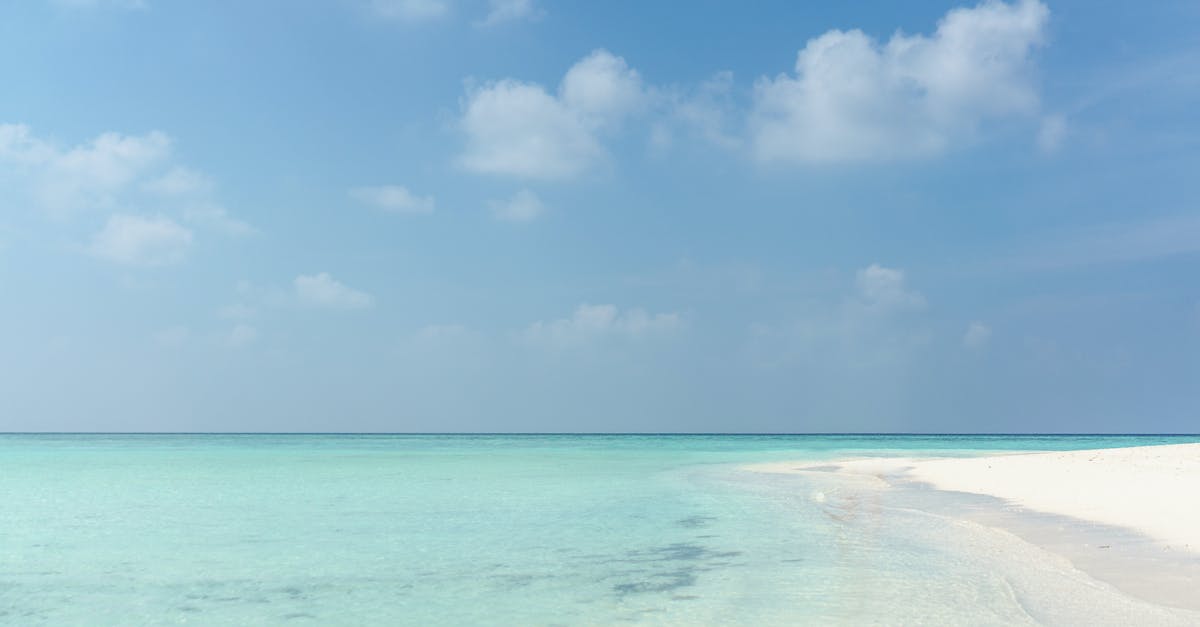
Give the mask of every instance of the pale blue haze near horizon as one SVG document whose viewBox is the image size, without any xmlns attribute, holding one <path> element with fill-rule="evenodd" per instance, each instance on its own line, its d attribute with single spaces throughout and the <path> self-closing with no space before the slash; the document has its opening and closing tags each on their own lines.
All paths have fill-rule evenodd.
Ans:
<svg viewBox="0 0 1200 627">
<path fill-rule="evenodd" d="M 1200 8 L 1195 2 L 1099 3 L 1075 1 L 794 3 L 560 3 L 547 0 L 356 0 L 188 3 L 159 0 L 28 0 L 0 8 L 0 431 L 1069 432 L 1198 432 L 1200 427 Z"/>
</svg>

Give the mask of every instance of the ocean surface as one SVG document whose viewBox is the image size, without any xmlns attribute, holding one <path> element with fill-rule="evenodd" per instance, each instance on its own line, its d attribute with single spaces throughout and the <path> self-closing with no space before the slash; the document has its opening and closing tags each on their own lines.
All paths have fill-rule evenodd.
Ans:
<svg viewBox="0 0 1200 627">
<path fill-rule="evenodd" d="M 1168 623 L 1189 617 L 1131 598 L 1073 568 L 1069 562 L 1005 532 L 939 515 L 927 506 L 934 491 L 915 496 L 837 478 L 755 473 L 741 468 L 745 463 L 871 456 L 969 456 L 999 451 L 1076 449 L 1197 441 L 1197 437 L 1025 436 L 283 435 L 68 435 L 2 434 L 0 438 L 0 624 L 237 624 L 572 625 L 621 624 L 909 624 Z"/>
</svg>

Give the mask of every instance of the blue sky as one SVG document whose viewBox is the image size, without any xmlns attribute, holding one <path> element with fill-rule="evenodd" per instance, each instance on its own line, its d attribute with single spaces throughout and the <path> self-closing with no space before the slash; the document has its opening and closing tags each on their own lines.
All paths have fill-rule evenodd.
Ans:
<svg viewBox="0 0 1200 627">
<path fill-rule="evenodd" d="M 742 3 L 556 3 L 546 0 L 356 0 L 180 3 L 161 0 L 30 0 L 0 11 L 0 430 L 333 431 L 683 431 L 1194 432 L 1200 429 L 1200 76 L 1200 10 L 1195 3 L 986 2 Z"/>
</svg>

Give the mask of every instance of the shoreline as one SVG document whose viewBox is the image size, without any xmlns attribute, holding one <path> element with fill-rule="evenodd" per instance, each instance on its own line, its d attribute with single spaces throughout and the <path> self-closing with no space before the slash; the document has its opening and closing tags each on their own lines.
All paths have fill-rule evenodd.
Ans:
<svg viewBox="0 0 1200 627">
<path fill-rule="evenodd" d="M 745 470 L 776 474 L 830 474 L 856 480 L 868 480 L 887 489 L 909 489 L 919 502 L 923 493 L 959 497 L 932 507 L 941 515 L 977 523 L 1014 534 L 1029 543 L 1068 559 L 1077 569 L 1131 596 L 1166 606 L 1195 610 L 1200 609 L 1194 590 L 1200 583 L 1200 499 L 1192 496 L 1200 482 L 1200 444 L 1175 444 L 1117 448 L 1046 452 L 1015 452 L 963 458 L 873 457 L 814 462 L 774 462 L 742 466 Z"/>
</svg>

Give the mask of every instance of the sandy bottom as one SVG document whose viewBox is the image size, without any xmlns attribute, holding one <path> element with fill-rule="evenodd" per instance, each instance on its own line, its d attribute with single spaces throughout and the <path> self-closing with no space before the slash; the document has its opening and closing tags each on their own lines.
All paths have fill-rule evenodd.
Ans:
<svg viewBox="0 0 1200 627">
<path fill-rule="evenodd" d="M 1075 451 L 1008 454 L 967 458 L 868 458 L 819 463 L 773 463 L 748 466 L 748 470 L 773 473 L 831 473 L 880 481 L 898 489 L 930 487 L 940 491 L 980 495 L 962 499 L 958 508 L 943 513 L 1006 530 L 1069 559 L 1079 569 L 1131 595 L 1156 603 L 1200 610 L 1200 506 L 1200 443 Z"/>
</svg>

